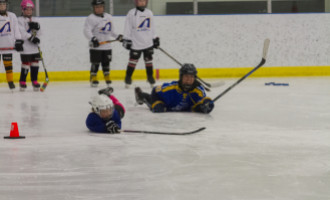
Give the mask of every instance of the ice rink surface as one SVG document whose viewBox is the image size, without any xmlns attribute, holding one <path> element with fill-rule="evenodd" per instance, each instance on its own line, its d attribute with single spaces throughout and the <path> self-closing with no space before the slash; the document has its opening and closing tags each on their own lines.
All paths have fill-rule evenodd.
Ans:
<svg viewBox="0 0 330 200">
<path fill-rule="evenodd" d="M 330 200 L 330 77 L 304 78 L 249 78 L 239 84 L 216 102 L 216 107 L 210 115 L 191 113 L 171 113 L 155 114 L 150 112 L 146 106 L 136 106 L 133 88 L 125 89 L 123 81 L 114 81 L 114 95 L 126 106 L 126 114 L 123 120 L 123 129 L 129 129 L 155 131 L 190 131 L 205 126 L 206 130 L 192 135 L 180 136 L 154 135 L 135 133 L 125 133 L 113 135 L 93 134 L 88 131 L 85 125 L 85 120 L 90 110 L 89 99 L 104 85 L 103 81 L 97 89 L 90 88 L 88 82 L 50 82 L 45 92 L 33 92 L 31 86 L 24 92 L 10 92 L 6 83 L 0 83 L 0 200 L 20 200 L 24 199 L 43 200 L 132 200 L 199 200 L 203 199 L 244 200 Z M 27 138 L 19 140 L 5 140 L 2 136 L 8 136 L 12 122 L 17 122 L 20 134 Z M 225 79 L 226 85 L 213 89 L 208 95 L 214 98 L 238 79 Z M 265 82 L 289 83 L 291 86 L 265 86 Z M 150 91 L 150 87 L 143 81 L 136 81 L 136 85 L 141 86 L 144 91 Z"/>
</svg>

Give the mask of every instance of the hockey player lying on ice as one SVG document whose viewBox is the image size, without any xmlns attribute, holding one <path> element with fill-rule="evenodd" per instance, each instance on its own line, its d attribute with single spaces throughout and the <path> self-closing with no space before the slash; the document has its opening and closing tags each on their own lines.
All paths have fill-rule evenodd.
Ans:
<svg viewBox="0 0 330 200">
<path fill-rule="evenodd" d="M 125 113 L 125 109 L 115 96 L 111 95 L 111 92 L 114 90 L 110 87 L 108 87 L 99 91 L 99 95 L 92 97 L 92 101 L 90 103 L 92 106 L 92 112 L 88 116 L 86 120 L 86 125 L 89 130 L 93 132 L 100 133 L 109 133 L 113 134 L 115 133 L 119 133 L 121 128 L 121 118 L 123 118 Z"/>
<path fill-rule="evenodd" d="M 193 64 L 184 64 L 181 68 L 179 72 L 180 76 L 179 81 L 174 81 L 170 83 L 165 83 L 160 86 L 154 87 L 151 94 L 144 93 L 139 87 L 135 88 L 135 95 L 137 103 L 141 105 L 144 103 L 149 107 L 152 112 L 184 111 L 189 112 L 189 111 L 203 113 L 209 113 L 213 110 L 214 105 L 213 101 L 208 97 L 206 97 L 205 90 L 196 79 L 197 75 L 197 70 Z"/>
</svg>

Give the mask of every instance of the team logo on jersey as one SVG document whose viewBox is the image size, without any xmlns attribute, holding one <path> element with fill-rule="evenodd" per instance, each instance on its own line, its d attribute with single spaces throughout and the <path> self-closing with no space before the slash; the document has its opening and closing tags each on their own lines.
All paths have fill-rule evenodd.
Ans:
<svg viewBox="0 0 330 200">
<path fill-rule="evenodd" d="M 110 32 L 112 28 L 112 26 L 111 22 L 107 22 L 104 26 L 104 27 L 101 28 L 101 31 L 104 32 Z"/>
<path fill-rule="evenodd" d="M 149 30 L 151 25 L 150 22 L 150 18 L 145 18 L 147 19 L 144 19 L 142 23 L 138 26 L 138 31 L 144 31 Z"/>
<path fill-rule="evenodd" d="M 0 34 L 3 35 L 8 33 L 12 31 L 11 30 L 10 22 L 6 22 L 0 29 Z"/>
</svg>

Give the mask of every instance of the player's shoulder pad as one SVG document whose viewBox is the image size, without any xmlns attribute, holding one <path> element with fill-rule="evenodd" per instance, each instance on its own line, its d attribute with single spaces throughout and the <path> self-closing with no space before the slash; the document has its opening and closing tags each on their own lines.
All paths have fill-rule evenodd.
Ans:
<svg viewBox="0 0 330 200">
<path fill-rule="evenodd" d="M 190 91 L 190 93 L 194 93 L 198 95 L 200 97 L 205 97 L 206 96 L 205 89 L 201 86 L 197 86 L 197 87 Z"/>
</svg>

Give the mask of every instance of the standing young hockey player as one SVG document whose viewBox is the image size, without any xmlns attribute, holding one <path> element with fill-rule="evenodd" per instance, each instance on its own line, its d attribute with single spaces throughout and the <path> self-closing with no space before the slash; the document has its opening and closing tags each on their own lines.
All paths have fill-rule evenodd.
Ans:
<svg viewBox="0 0 330 200">
<path fill-rule="evenodd" d="M 91 64 L 90 77 L 91 87 L 98 87 L 97 73 L 101 62 L 104 77 L 105 81 L 108 86 L 111 84 L 110 75 L 110 64 L 112 57 L 112 49 L 110 43 L 101 43 L 110 40 L 110 35 L 118 41 L 122 41 L 122 35 L 116 34 L 114 30 L 113 17 L 109 14 L 104 12 L 105 8 L 105 4 L 104 0 L 92 0 L 93 13 L 88 16 L 85 22 L 84 29 L 84 34 L 90 42 L 90 60 Z"/>
<path fill-rule="evenodd" d="M 156 36 L 155 29 L 154 19 L 152 11 L 146 8 L 147 6 L 148 0 L 134 0 L 136 8 L 130 10 L 127 15 L 125 24 L 123 45 L 126 49 L 130 50 L 129 61 L 126 71 L 125 83 L 127 88 L 132 84 L 132 75 L 134 71 L 140 57 L 143 52 L 145 64 L 148 83 L 149 82 L 153 88 L 154 83 L 155 85 L 155 80 L 153 76 L 153 69 L 152 56 L 154 52 L 153 48 L 158 48 L 160 44 L 159 38 Z"/>
<path fill-rule="evenodd" d="M 26 79 L 29 69 L 31 69 L 30 75 L 32 84 L 34 91 L 39 91 L 40 85 L 38 82 L 38 76 L 39 66 L 40 54 L 38 48 L 38 44 L 40 43 L 40 39 L 41 32 L 40 25 L 37 19 L 32 16 L 35 6 L 31 0 L 23 0 L 21 3 L 22 15 L 18 19 L 20 32 L 24 41 L 24 51 L 21 52 L 21 59 L 22 63 L 19 86 L 20 84 L 20 90 L 23 91 L 27 88 Z"/>
<path fill-rule="evenodd" d="M 119 133 L 121 128 L 121 119 L 124 116 L 125 110 L 123 106 L 109 91 L 110 87 L 99 91 L 99 95 L 92 97 L 92 101 L 90 103 L 92 106 L 92 112 L 88 116 L 86 120 L 86 125 L 89 130 L 93 132 L 100 133 L 109 133 L 113 134 L 115 133 Z"/>
<path fill-rule="evenodd" d="M 209 113 L 213 110 L 214 104 L 212 100 L 208 97 L 206 97 L 205 90 L 196 79 L 197 75 L 197 71 L 193 64 L 184 64 L 181 68 L 179 72 L 180 76 L 178 81 L 174 81 L 170 83 L 165 83 L 161 86 L 154 87 L 151 94 L 143 93 L 139 87 L 135 88 L 135 95 L 137 103 L 141 105 L 145 102 L 152 112 L 157 112 L 180 111 L 205 113 Z"/>
<path fill-rule="evenodd" d="M 12 62 L 13 58 L 12 53 L 13 51 L 13 47 L 15 47 L 16 51 L 23 51 L 23 40 L 21 40 L 21 35 L 18 27 L 18 23 L 16 15 L 14 13 L 7 11 L 8 7 L 8 0 L 0 0 L 0 28 L 1 26 L 0 33 L 0 61 L 2 57 L 6 73 L 6 76 L 9 87 L 11 90 L 15 89 L 15 86 L 13 82 L 13 67 Z"/>
</svg>

